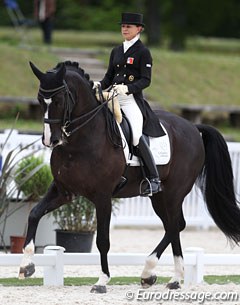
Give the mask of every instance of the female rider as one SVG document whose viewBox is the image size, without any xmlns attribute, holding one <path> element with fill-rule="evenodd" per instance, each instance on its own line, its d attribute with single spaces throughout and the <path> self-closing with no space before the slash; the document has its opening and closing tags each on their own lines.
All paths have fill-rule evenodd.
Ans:
<svg viewBox="0 0 240 305">
<path fill-rule="evenodd" d="M 142 192 L 141 196 L 147 196 L 162 190 L 160 182 L 159 175 L 155 162 L 146 140 L 143 134 L 153 137 L 161 136 L 165 134 L 161 127 L 159 120 L 150 107 L 148 103 L 144 100 L 142 90 L 150 85 L 151 80 L 152 58 L 149 49 L 140 41 L 140 33 L 144 30 L 143 15 L 136 13 L 122 13 L 121 27 L 121 31 L 124 41 L 121 45 L 114 48 L 111 53 L 107 71 L 103 79 L 99 82 L 94 82 L 93 88 L 100 86 L 103 90 L 112 87 L 117 91 L 119 103 L 122 110 L 128 119 L 131 125 L 133 134 L 133 143 L 142 159 L 147 171 L 149 182 L 145 189 Z"/>
</svg>

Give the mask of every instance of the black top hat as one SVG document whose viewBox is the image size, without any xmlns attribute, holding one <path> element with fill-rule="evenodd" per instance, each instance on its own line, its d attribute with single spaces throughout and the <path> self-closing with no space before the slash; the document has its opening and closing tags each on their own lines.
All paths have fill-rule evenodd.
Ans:
<svg viewBox="0 0 240 305">
<path fill-rule="evenodd" d="M 141 26 L 143 26 L 144 28 L 145 24 L 143 22 L 143 15 L 138 13 L 122 13 L 122 18 L 121 22 L 118 23 L 123 24 L 131 24 Z"/>
</svg>

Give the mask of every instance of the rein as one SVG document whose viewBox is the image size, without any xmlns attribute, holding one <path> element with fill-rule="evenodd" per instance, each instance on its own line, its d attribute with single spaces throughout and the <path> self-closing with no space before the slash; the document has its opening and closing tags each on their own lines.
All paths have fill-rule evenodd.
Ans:
<svg viewBox="0 0 240 305">
<path fill-rule="evenodd" d="M 88 123 L 96 116 L 109 101 L 107 100 L 89 112 L 78 117 L 70 121 L 68 121 L 62 126 L 62 130 L 67 137 L 71 136 L 70 135 L 86 125 Z M 86 121 L 79 125 L 75 128 L 70 131 L 65 130 L 70 127 L 70 126 L 78 121 L 79 121 L 89 116 L 90 115 L 92 116 L 86 120 Z"/>
<path fill-rule="evenodd" d="M 71 120 L 71 114 L 74 104 L 75 106 L 75 101 L 70 90 L 69 89 L 67 84 L 65 80 L 64 80 L 62 86 L 53 89 L 49 89 L 47 90 L 40 87 L 39 90 L 39 95 L 40 95 L 44 98 L 51 98 L 60 92 L 64 90 L 66 91 L 67 95 L 66 105 L 66 109 L 64 113 L 64 118 L 62 119 L 52 119 L 44 118 L 44 123 L 51 124 L 58 124 L 63 123 L 63 126 L 61 128 L 65 136 L 68 137 L 70 136 L 78 130 L 83 127 L 93 119 L 103 108 L 109 101 L 111 99 L 109 99 L 105 101 L 103 100 L 103 96 L 101 96 L 101 100 L 102 100 L 101 104 L 87 113 L 84 114 Z M 77 122 L 82 120 L 88 117 L 89 116 L 91 116 L 79 125 L 71 130 L 67 130 L 71 128 L 71 126 Z"/>
</svg>

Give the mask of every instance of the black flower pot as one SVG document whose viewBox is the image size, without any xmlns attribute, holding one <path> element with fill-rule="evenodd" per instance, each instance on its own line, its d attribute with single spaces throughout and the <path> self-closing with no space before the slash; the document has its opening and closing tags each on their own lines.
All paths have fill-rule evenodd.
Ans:
<svg viewBox="0 0 240 305">
<path fill-rule="evenodd" d="M 86 253 L 91 252 L 93 240 L 94 232 L 74 232 L 62 230 L 56 230 L 56 244 L 65 248 L 65 252 L 79 252 Z"/>
</svg>

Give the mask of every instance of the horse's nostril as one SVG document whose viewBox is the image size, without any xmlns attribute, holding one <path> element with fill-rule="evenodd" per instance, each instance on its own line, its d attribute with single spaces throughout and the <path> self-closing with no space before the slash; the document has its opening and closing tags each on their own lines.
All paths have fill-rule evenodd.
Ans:
<svg viewBox="0 0 240 305">
<path fill-rule="evenodd" d="M 62 141 L 61 139 L 61 135 L 57 134 L 59 133 L 55 134 L 56 133 L 52 134 L 51 139 L 51 147 L 54 147 L 60 145 Z"/>
<path fill-rule="evenodd" d="M 54 147 L 58 145 L 59 145 L 60 141 L 61 140 L 56 137 L 55 137 L 51 139 L 51 146 Z"/>
</svg>

